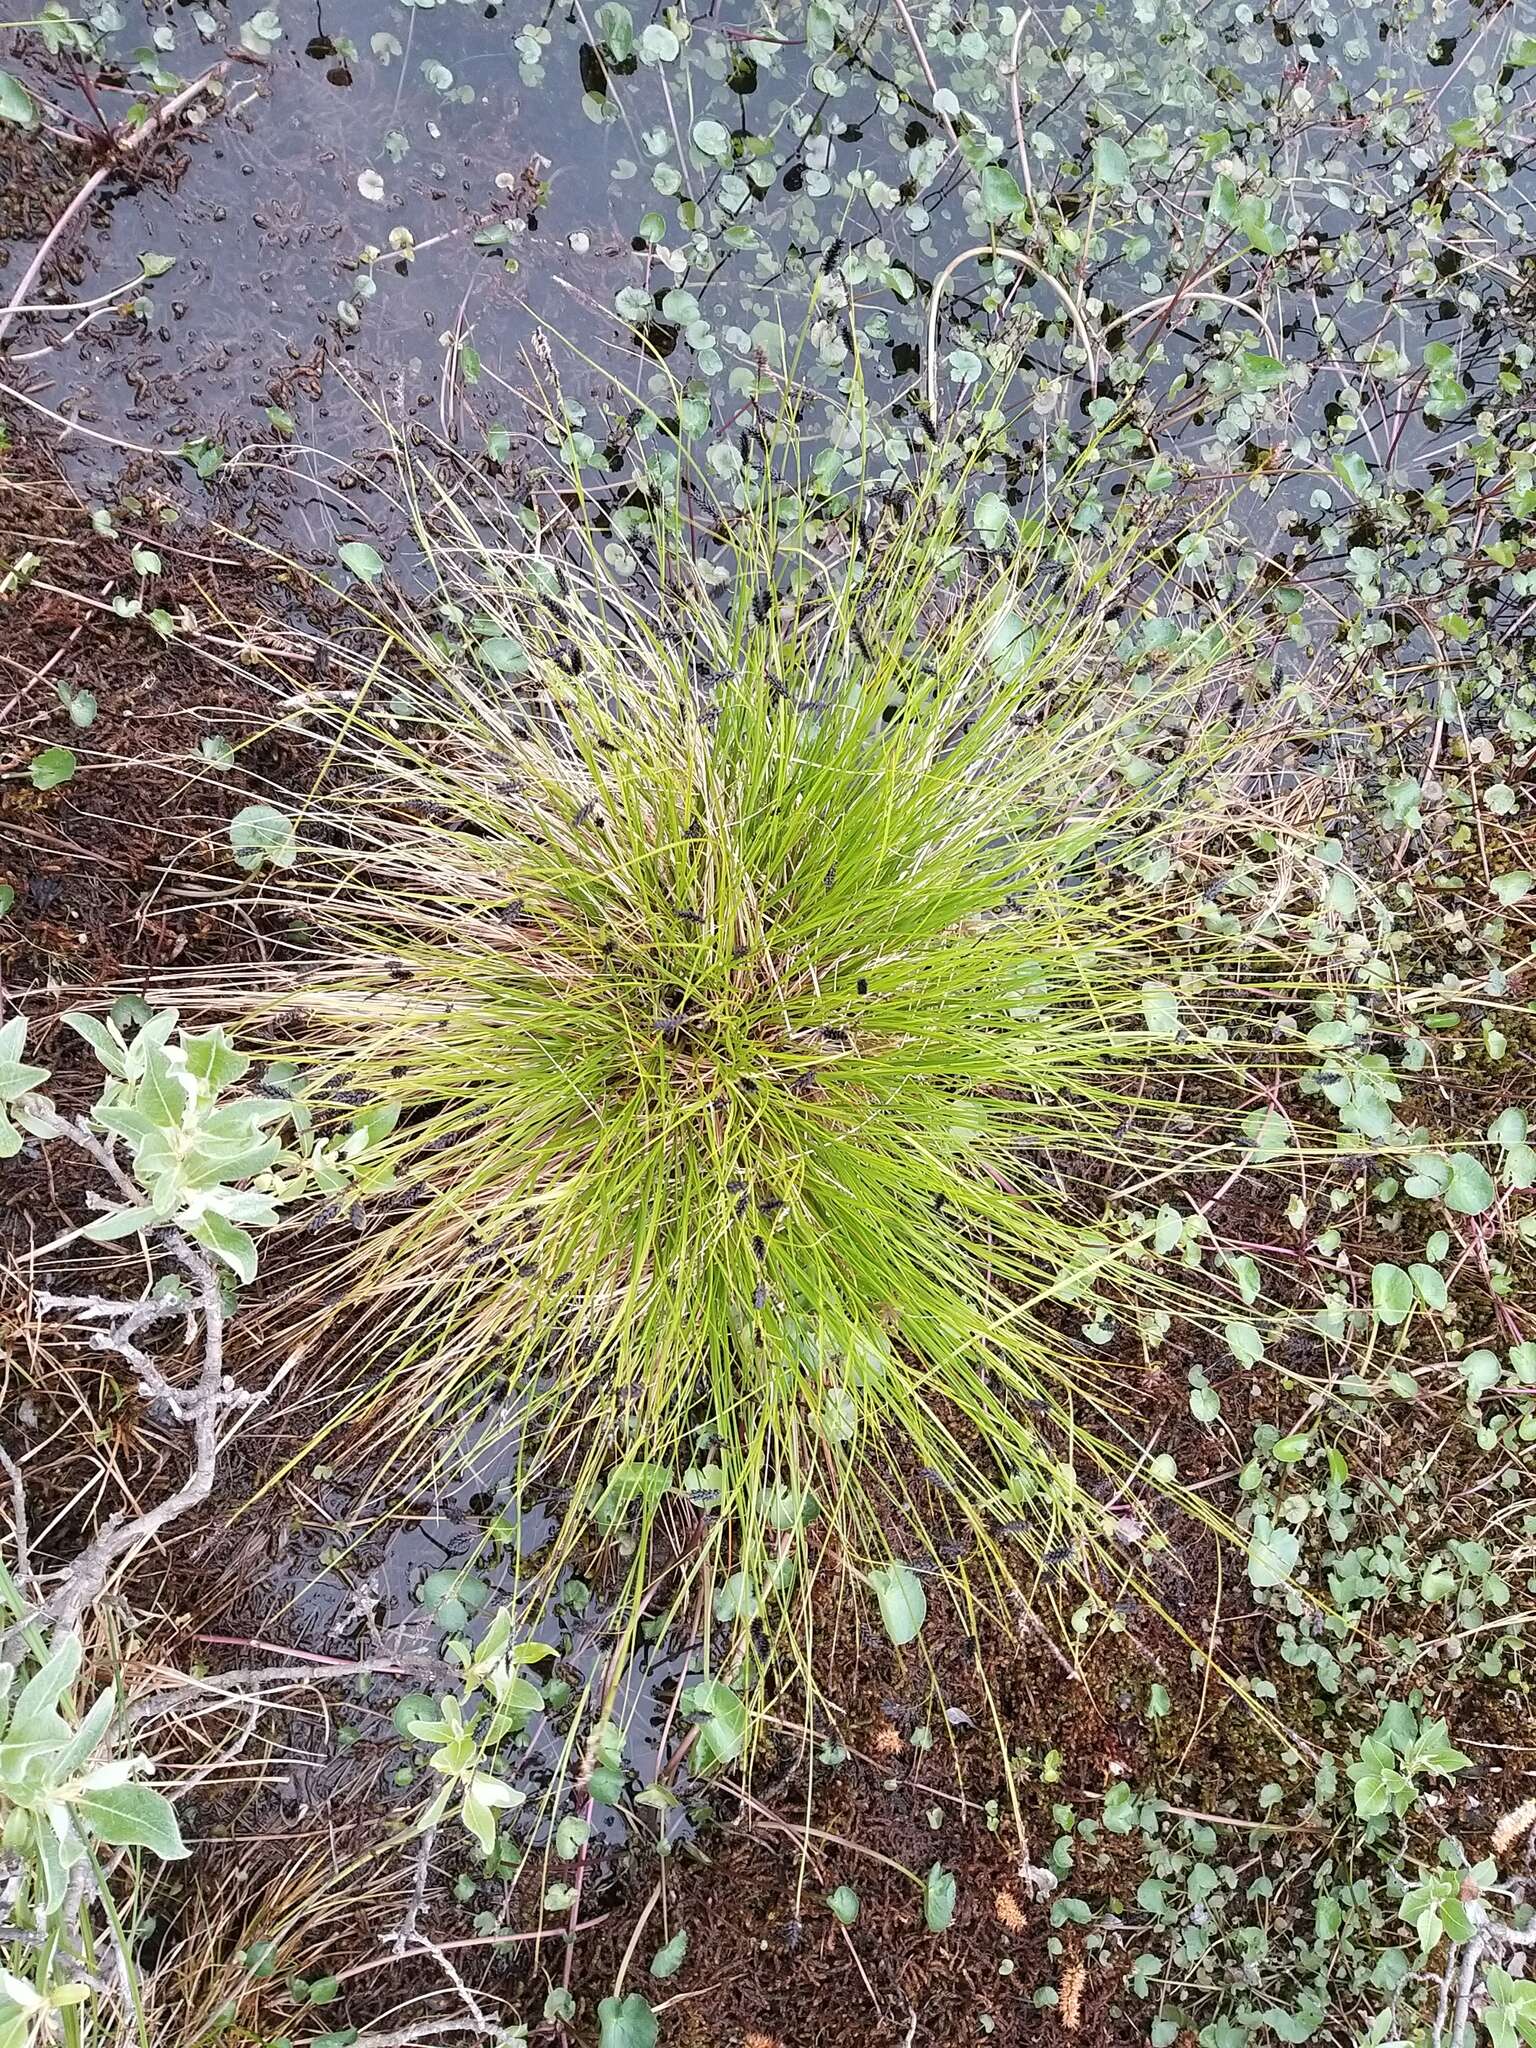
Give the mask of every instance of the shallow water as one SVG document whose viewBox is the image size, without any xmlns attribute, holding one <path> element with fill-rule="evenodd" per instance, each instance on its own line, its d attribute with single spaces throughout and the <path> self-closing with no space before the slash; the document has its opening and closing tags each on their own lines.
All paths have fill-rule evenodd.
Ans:
<svg viewBox="0 0 1536 2048">
<path fill-rule="evenodd" d="M 1425 342 L 1444 340 L 1470 398 L 1496 377 L 1500 353 L 1529 328 L 1507 302 L 1530 225 L 1524 100 L 1502 122 L 1499 144 L 1516 176 L 1449 208 L 1445 261 L 1405 278 L 1402 259 L 1450 132 L 1497 95 L 1528 1 L 1485 19 L 1476 7 L 1193 6 L 1138 0 L 1070 29 L 1076 8 L 1025 16 L 1013 102 L 1014 14 L 984 7 L 921 16 L 919 56 L 896 10 L 716 8 L 665 61 L 639 49 L 606 64 L 595 45 L 670 30 L 612 8 L 531 25 L 509 7 L 346 0 L 254 12 L 108 0 L 103 48 L 124 70 L 92 95 L 112 120 L 134 99 L 134 57 L 194 77 L 242 39 L 265 55 L 229 68 L 226 98 L 150 178 L 111 182 L 109 211 L 77 240 L 79 300 L 132 280 L 143 250 L 175 259 L 127 318 L 22 320 L 11 335 L 15 377 L 36 401 L 90 427 L 75 443 L 81 477 L 104 489 L 135 449 L 193 447 L 222 488 L 281 470 L 289 515 L 327 553 L 356 481 L 337 465 L 377 439 L 347 378 L 478 459 L 537 456 L 603 472 L 638 397 L 684 419 L 710 470 L 729 486 L 766 369 L 866 464 L 900 466 L 926 403 L 929 302 L 941 285 L 935 378 L 944 409 L 1022 344 L 1002 465 L 1087 439 L 1096 399 L 1117 383 L 1140 420 L 1124 459 L 1190 457 L 1217 483 L 1254 469 L 1257 439 L 1270 473 L 1244 515 L 1261 535 L 1315 510 L 1310 443 L 1332 447 L 1341 406 L 1360 415 L 1346 447 L 1401 484 L 1423 484 L 1466 438 L 1453 418 L 1426 420 L 1414 382 Z M 1056 294 L 1022 266 L 944 268 L 966 248 L 1021 236 L 1010 200 L 1031 186 L 1055 222 L 1050 266 L 1083 306 L 1099 360 L 1088 365 Z M 1279 180 L 1262 230 L 1306 252 L 1282 277 L 1244 227 L 1212 226 L 1212 185 L 1231 154 Z M 28 45 L 27 75 L 89 131 L 95 118 L 80 91 Z M 1235 327 L 1293 377 L 1229 364 Z M 1148 358 L 1133 376 L 1114 374 L 1112 344 Z"/>
<path fill-rule="evenodd" d="M 486 1588 L 485 1605 L 464 1633 L 478 1641 L 490 1616 L 505 1603 L 516 1617 L 515 1639 L 548 1643 L 558 1655 L 538 1669 L 570 1686 L 583 1739 L 605 1684 L 614 1684 L 609 1718 L 624 1733 L 626 1766 L 638 1787 L 652 1784 L 683 1734 L 672 1702 L 690 1667 L 690 1646 L 680 1639 L 638 1649 L 614 1670 L 615 1635 L 607 1601 L 569 1569 L 558 1576 L 550 1599 L 528 1587 L 526 1565 L 554 1533 L 554 1514 L 538 1501 L 519 1506 L 514 1489 L 516 1443 L 492 1420 L 464 1455 L 460 1479 L 434 1490 L 429 1503 L 381 1509 L 380 1500 L 393 1489 L 334 1482 L 319 1487 L 313 1516 L 255 1590 L 261 1628 L 291 1648 L 344 1659 L 440 1652 L 449 1632 L 423 1607 L 421 1592 L 430 1575 L 446 1570 L 475 1576 Z M 527 1740 L 508 1744 L 506 1773 L 538 1817 L 531 1839 L 547 1840 L 557 1817 L 540 1811 L 545 1793 L 568 1782 L 579 1757 L 565 1754 L 570 1711 L 536 1717 Z M 313 1806 L 331 1796 L 350 1771 L 345 1751 L 292 1771 L 288 1795 L 295 1804 Z M 369 1734 L 390 1738 L 388 1707 L 416 1681 L 377 1681 Z M 626 1819 L 616 1807 L 596 1804 L 591 1817 L 594 1838 L 615 1846 L 627 1837 Z M 670 1838 L 690 1831 L 684 1815 L 673 1811 L 664 1822 Z M 423 1783 L 419 1775 L 406 1800 L 419 1800 Z"/>
</svg>

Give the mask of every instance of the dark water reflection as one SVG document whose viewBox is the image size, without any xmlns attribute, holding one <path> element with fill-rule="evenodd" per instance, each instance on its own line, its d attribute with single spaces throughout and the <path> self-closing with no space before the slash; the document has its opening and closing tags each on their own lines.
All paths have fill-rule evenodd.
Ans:
<svg viewBox="0 0 1536 2048">
<path fill-rule="evenodd" d="M 333 0 L 312 14 L 288 7 L 264 63 L 234 69 L 227 101 L 154 179 L 118 185 L 81 244 L 80 299 L 132 278 L 145 249 L 176 259 L 147 295 L 147 321 L 104 315 L 58 347 L 58 321 L 19 323 L 10 374 L 47 407 L 138 448 L 214 444 L 224 486 L 275 461 L 311 480 L 285 492 L 314 545 L 329 547 L 337 520 L 334 464 L 371 438 L 337 363 L 479 459 L 489 437 L 515 463 L 531 426 L 521 394 L 557 383 L 591 463 L 638 392 L 667 407 L 683 381 L 723 480 L 755 370 L 789 357 L 796 387 L 821 396 L 834 434 L 870 441 L 869 418 L 848 391 L 855 372 L 876 415 L 875 459 L 898 464 L 909 437 L 922 436 L 931 297 L 952 257 L 1020 226 L 978 212 L 978 171 L 950 134 L 1036 190 L 1061 246 L 1054 260 L 1110 348 L 1142 356 L 1148 440 L 1217 477 L 1311 467 L 1304 444 L 1333 433 L 1348 386 L 1365 400 L 1353 439 L 1373 468 L 1419 483 L 1472 429 L 1426 424 L 1414 386 L 1425 341 L 1446 338 L 1470 395 L 1493 384 L 1501 356 L 1530 329 L 1519 272 L 1530 225 L 1524 111 L 1503 124 L 1500 191 L 1452 198 L 1416 282 L 1405 282 L 1403 254 L 1435 205 L 1448 131 L 1495 91 L 1524 7 L 1417 20 L 1414 6 L 1260 9 L 1119 3 L 1076 36 L 1027 16 L 1013 110 L 1011 12 L 977 7 L 924 29 L 931 91 L 895 13 L 874 9 L 857 40 L 825 6 L 778 23 L 741 4 L 715 9 L 674 64 L 602 60 L 602 27 L 580 9 L 530 24 L 508 7 Z M 1048 323 L 1013 382 L 1015 449 L 1086 438 L 1095 396 L 1054 298 L 1018 266 L 989 275 L 968 261 L 944 287 L 934 379 L 947 408 L 1024 306 Z M 1301 239 L 1280 271 L 1240 233 L 1207 261 L 1201 208 L 1229 153 L 1285 179 L 1275 224 Z M 238 38 L 242 14 L 126 0 L 108 46 L 126 62 L 159 31 L 167 64 L 190 77 Z M 1261 351 L 1317 371 L 1256 412 L 1251 439 L 1230 389 L 1201 379 L 1237 325 Z M 79 472 L 103 490 L 131 454 L 108 439 L 76 439 Z M 1256 531 L 1309 509 L 1310 484 L 1262 485 Z M 1107 185 L 1091 169 L 1103 136 L 1114 135 L 1137 189 Z M 666 373 L 639 356 L 614 300 L 624 291 Z M 1371 344 L 1401 350 L 1405 365 L 1361 374 Z M 87 126 L 82 95 L 57 72 L 49 90 Z M 1109 230 L 1075 270 L 1061 255 L 1098 226 Z M 534 336 L 558 336 L 555 379 Z M 652 209 L 665 225 L 655 246 L 638 232 Z M 132 96 L 102 88 L 109 113 Z"/>
</svg>

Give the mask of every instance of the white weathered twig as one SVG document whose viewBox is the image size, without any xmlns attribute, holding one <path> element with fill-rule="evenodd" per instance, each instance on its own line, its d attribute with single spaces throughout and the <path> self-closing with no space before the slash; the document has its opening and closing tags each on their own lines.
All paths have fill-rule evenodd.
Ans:
<svg viewBox="0 0 1536 2048">
<path fill-rule="evenodd" d="M 147 1353 L 132 1341 L 145 1327 L 183 1313 L 185 1304 L 171 1300 L 146 1297 L 130 1303 L 95 1295 L 58 1295 L 42 1289 L 33 1296 L 37 1307 L 44 1314 L 56 1314 L 81 1323 L 110 1322 L 111 1328 L 92 1330 L 88 1349 L 122 1357 L 142 1379 L 151 1398 L 155 1397 L 146 1383 L 160 1375 Z"/>
<path fill-rule="evenodd" d="M 232 1409 L 252 1407 L 265 1397 L 233 1386 L 224 1375 L 225 1312 L 219 1274 L 209 1257 L 180 1232 L 167 1227 L 160 1239 L 193 1284 L 194 1304 L 148 1298 L 116 1303 L 103 1296 L 38 1293 L 38 1307 L 93 1326 L 92 1347 L 117 1353 L 132 1365 L 146 1399 L 161 1401 L 174 1418 L 192 1428 L 193 1466 L 182 1484 L 160 1502 L 134 1517 L 111 1516 L 81 1553 L 65 1569 L 42 1611 L 61 1626 L 71 1629 L 102 1594 L 116 1565 L 151 1542 L 167 1525 L 208 1498 L 214 1483 L 222 1420 Z M 182 1312 L 187 1315 L 189 1342 L 201 1320 L 202 1358 L 199 1376 L 191 1388 L 174 1385 L 133 1339 L 150 1324 Z M 99 1139 L 82 1117 L 59 1129 L 98 1164 L 130 1206 L 145 1207 L 147 1198 L 121 1166 L 111 1141 Z"/>
<path fill-rule="evenodd" d="M 1034 254 L 1009 247 L 987 244 L 970 247 L 952 258 L 937 276 L 932 287 L 928 316 L 926 376 L 929 411 L 937 431 L 940 403 L 937 351 L 943 293 L 956 271 L 966 263 L 979 260 L 1010 263 L 1032 272 L 1038 283 L 1050 291 L 1064 307 L 1085 357 L 1091 390 L 1098 392 L 1098 351 L 1080 303 Z"/>
<path fill-rule="evenodd" d="M 126 1712 L 123 1726 L 131 1731 L 171 1713 L 204 1709 L 212 1711 L 242 1706 L 250 1692 L 292 1686 L 313 1688 L 377 1674 L 445 1680 L 463 1675 L 434 1655 L 405 1654 L 332 1663 L 287 1663 L 214 1672 L 167 1687 L 135 1702 Z"/>
<path fill-rule="evenodd" d="M 25 1586 L 30 1582 L 30 1543 L 24 1482 L 20 1470 L 5 1449 L 0 1446 L 0 1464 L 10 1479 L 12 1495 L 13 1537 L 17 1563 L 16 1576 L 19 1583 Z"/>
<path fill-rule="evenodd" d="M 479 2029 L 481 2039 L 488 2041 L 493 2040 L 497 2031 L 461 1974 L 440 1946 L 424 1936 L 417 1935 L 413 1954 L 429 1954 L 439 1965 L 457 1991 L 474 2025 Z"/>
<path fill-rule="evenodd" d="M 1474 1932 L 1458 1954 L 1453 1946 L 1442 1977 L 1432 2035 L 1432 2048 L 1468 2048 L 1468 2030 L 1472 2022 L 1472 2003 L 1481 1985 L 1484 1962 L 1492 1955 L 1496 1959 L 1500 1950 L 1536 1948 L 1536 1927 L 1522 1929 L 1490 1920 L 1483 1901 L 1474 1898 L 1463 1901 Z M 1455 1985 L 1455 2004 L 1448 2038 L 1443 2032 L 1452 1981 Z"/>
<path fill-rule="evenodd" d="M 418 1921 L 424 1906 L 430 1873 L 430 1863 L 438 1832 L 438 1823 L 434 1822 L 423 1832 L 414 1859 L 413 1880 L 411 1894 L 398 1926 L 385 1937 L 386 1943 L 398 1952 L 403 1952 L 409 1943 L 422 1940 L 417 1931 Z"/>
<path fill-rule="evenodd" d="M 1454 1964 L 1454 1947 L 1439 1981 L 1436 2010 L 1432 2025 L 1431 2048 L 1444 2048 L 1444 2029 L 1448 2014 Z"/>
<path fill-rule="evenodd" d="M 358 2037 L 354 2048 L 417 2048 L 417 2044 L 440 2041 L 445 2035 L 460 2035 L 479 2032 L 482 2040 L 494 2041 L 496 2034 L 483 2032 L 479 2022 L 471 2018 L 446 2017 L 441 2019 L 424 2021 L 413 2026 L 384 2032 L 369 2031 Z"/>
<path fill-rule="evenodd" d="M 217 1275 L 208 1261 L 175 1232 L 167 1234 L 173 1250 L 196 1284 L 203 1318 L 203 1364 L 195 1389 L 177 1395 L 172 1410 L 192 1426 L 194 1449 L 192 1469 L 180 1487 L 151 1508 L 125 1522 L 114 1515 L 65 1571 L 63 1582 L 47 1602 L 47 1612 L 64 1627 L 72 1627 L 103 1592 L 114 1565 L 152 1540 L 166 1525 L 209 1497 L 215 1473 L 220 1417 L 230 1405 L 246 1404 L 252 1398 L 225 1387 L 223 1372 L 224 1312 Z M 153 1374 L 159 1390 L 167 1389 L 162 1375 Z"/>
<path fill-rule="evenodd" d="M 1480 1928 L 1466 1945 L 1462 1953 L 1457 1981 L 1456 2000 L 1451 2040 L 1453 2048 L 1463 2048 L 1470 2015 L 1470 2004 L 1486 1942 L 1485 1931 Z"/>
</svg>

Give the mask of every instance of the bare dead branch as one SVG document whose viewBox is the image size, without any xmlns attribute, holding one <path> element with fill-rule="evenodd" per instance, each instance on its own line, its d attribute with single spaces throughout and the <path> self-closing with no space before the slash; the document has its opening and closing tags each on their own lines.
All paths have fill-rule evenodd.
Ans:
<svg viewBox="0 0 1536 2048">
<path fill-rule="evenodd" d="M 399 1655 L 332 1664 L 291 1663 L 235 1669 L 180 1683 L 136 1701 L 126 1712 L 124 1726 L 132 1731 L 169 1713 L 201 1707 L 213 1710 L 243 1705 L 245 1693 L 292 1685 L 311 1688 L 377 1674 L 445 1679 L 463 1676 L 438 1658 L 426 1655 Z"/>
<path fill-rule="evenodd" d="M 113 1514 L 65 1570 L 43 1605 L 43 1614 L 64 1628 L 73 1628 L 104 1591 L 116 1566 L 154 1540 L 170 1523 L 209 1498 L 214 1483 L 223 1421 L 233 1411 L 256 1407 L 272 1389 L 252 1393 L 231 1384 L 224 1374 L 225 1309 L 219 1272 L 209 1257 L 178 1230 L 167 1228 L 159 1234 L 160 1241 L 193 1284 L 193 1303 L 149 1296 L 122 1303 L 97 1294 L 63 1295 L 41 1292 L 35 1298 L 43 1312 L 59 1314 L 91 1328 L 91 1348 L 121 1355 L 135 1371 L 145 1399 L 158 1402 L 192 1432 L 192 1468 L 178 1488 L 152 1507 L 130 1518 Z M 191 1387 L 175 1385 L 135 1340 L 149 1326 L 184 1313 L 189 1344 L 201 1333 L 202 1354 L 197 1379 Z M 58 1132 L 91 1156 L 130 1206 L 145 1207 L 147 1198 L 122 1167 L 111 1139 L 100 1139 L 84 1118 L 75 1118 Z"/>
</svg>

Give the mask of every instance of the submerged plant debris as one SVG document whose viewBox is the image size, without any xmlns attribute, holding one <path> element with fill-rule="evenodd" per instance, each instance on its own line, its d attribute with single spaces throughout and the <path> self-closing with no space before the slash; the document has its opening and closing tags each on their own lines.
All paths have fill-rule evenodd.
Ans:
<svg viewBox="0 0 1536 2048">
<path fill-rule="evenodd" d="M 1528 1 L 1108 0 L 1101 6 L 641 6 L 43 0 L 0 34 L 0 1493 L 0 2044 L 360 2048 L 455 2040 L 609 2048 L 955 2048 L 974 2042 L 1505 2048 L 1536 2039 L 1536 1752 L 1530 1737 L 1536 1273 L 1533 104 L 1536 20 Z M 1050 878 L 1045 975 L 1079 1034 L 1057 1094 L 1015 1074 L 1041 1028 L 1039 976 L 985 1022 L 1021 844 Z M 944 1314 L 912 1297 L 924 1245 L 961 1243 Z M 921 895 L 934 867 L 958 883 L 952 919 Z M 852 1003 L 910 1012 L 866 1039 Z"/>
</svg>

